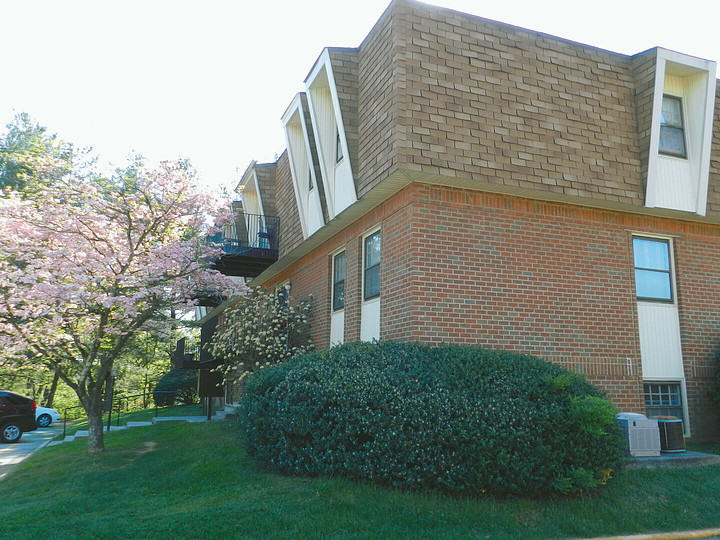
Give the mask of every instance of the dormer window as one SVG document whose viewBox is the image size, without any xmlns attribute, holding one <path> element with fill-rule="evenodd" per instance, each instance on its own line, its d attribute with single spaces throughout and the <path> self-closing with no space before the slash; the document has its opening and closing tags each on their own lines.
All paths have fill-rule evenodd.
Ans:
<svg viewBox="0 0 720 540">
<path fill-rule="evenodd" d="M 340 133 L 338 132 L 336 136 L 336 164 L 341 162 L 342 161 L 344 156 L 341 142 Z"/>
<path fill-rule="evenodd" d="M 682 110 L 682 102 L 679 97 L 664 95 L 662 103 L 661 122 L 659 148 L 659 153 L 685 158 L 687 155 L 685 141 L 685 133 Z"/>
</svg>

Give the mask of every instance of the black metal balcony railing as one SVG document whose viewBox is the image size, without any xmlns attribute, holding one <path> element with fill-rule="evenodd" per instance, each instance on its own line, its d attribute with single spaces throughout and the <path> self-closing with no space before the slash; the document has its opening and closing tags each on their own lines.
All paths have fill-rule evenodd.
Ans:
<svg viewBox="0 0 720 540">
<path fill-rule="evenodd" d="M 255 277 L 278 259 L 280 217 L 242 213 L 238 213 L 236 219 L 225 227 L 224 231 L 213 236 L 209 239 L 220 246 L 225 253 L 214 262 L 213 267 L 227 275 L 245 277 Z"/>
<path fill-rule="evenodd" d="M 219 360 L 214 360 L 207 351 L 203 351 L 201 344 L 194 344 L 190 345 L 186 344 L 186 340 L 184 338 L 177 341 L 176 346 L 176 350 L 173 356 L 173 367 L 184 369 L 214 369 L 223 363 Z"/>
</svg>

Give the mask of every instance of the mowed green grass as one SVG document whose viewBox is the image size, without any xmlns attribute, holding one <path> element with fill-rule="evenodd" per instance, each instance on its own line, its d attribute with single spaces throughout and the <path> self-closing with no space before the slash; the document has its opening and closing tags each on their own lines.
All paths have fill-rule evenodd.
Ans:
<svg viewBox="0 0 720 540">
<path fill-rule="evenodd" d="M 125 425 L 129 422 L 141 422 L 152 421 L 153 418 L 158 417 L 195 416 L 203 416 L 202 404 L 193 404 L 189 405 L 179 405 L 145 409 L 118 414 L 114 412 L 111 421 L 111 426 Z M 63 435 L 73 435 L 78 431 L 89 429 L 87 419 L 80 420 L 68 422 L 64 430 Z M 103 426 L 107 426 L 107 414 L 103 414 Z M 63 420 L 54 426 L 63 427 Z M 57 438 L 62 439 L 62 435 Z"/>
<path fill-rule="evenodd" d="M 406 493 L 336 478 L 297 478 L 263 472 L 248 458 L 240 446 L 238 424 L 230 421 L 194 424 L 175 422 L 106 433 L 106 453 L 89 457 L 85 439 L 40 450 L 0 482 L 0 538 L 66 539 L 175 538 L 229 539 L 244 538 L 479 538 L 502 539 L 569 538 L 720 527 L 720 465 L 680 470 L 621 471 L 602 495 L 580 499 L 534 500 L 500 500 L 489 498 L 455 498 L 436 493 Z"/>
</svg>

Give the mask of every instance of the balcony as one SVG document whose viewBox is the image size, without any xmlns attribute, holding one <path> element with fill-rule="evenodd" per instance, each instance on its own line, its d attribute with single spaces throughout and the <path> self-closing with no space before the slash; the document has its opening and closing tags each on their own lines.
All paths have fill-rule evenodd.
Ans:
<svg viewBox="0 0 720 540">
<path fill-rule="evenodd" d="M 176 349 L 173 355 L 173 363 L 174 367 L 182 369 L 213 369 L 222 364 L 222 360 L 213 358 L 206 345 L 211 342 L 217 326 L 218 321 L 217 316 L 201 325 L 199 342 L 193 343 L 187 343 L 185 338 L 178 340 L 176 344 Z"/>
<path fill-rule="evenodd" d="M 232 223 L 226 225 L 223 232 L 211 237 L 211 241 L 217 243 L 225 253 L 213 262 L 212 268 L 221 272 L 226 275 L 249 278 L 256 277 L 278 259 L 279 237 L 279 217 L 250 214 L 239 212 Z"/>
</svg>

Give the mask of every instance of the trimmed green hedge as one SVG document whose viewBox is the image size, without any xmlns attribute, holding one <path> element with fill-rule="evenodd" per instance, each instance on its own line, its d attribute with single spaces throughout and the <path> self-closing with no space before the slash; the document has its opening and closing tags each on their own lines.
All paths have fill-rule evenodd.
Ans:
<svg viewBox="0 0 720 540">
<path fill-rule="evenodd" d="M 249 453 L 268 469 L 286 473 L 308 475 L 337 475 L 403 488 L 430 488 L 459 493 L 484 493 L 538 496 L 553 492 L 576 493 L 604 484 L 621 456 L 621 441 L 612 404 L 584 379 L 542 359 L 505 351 L 456 346 L 433 347 L 393 342 L 351 344 L 302 356 L 262 370 L 249 378 L 241 407 Z"/>
</svg>

